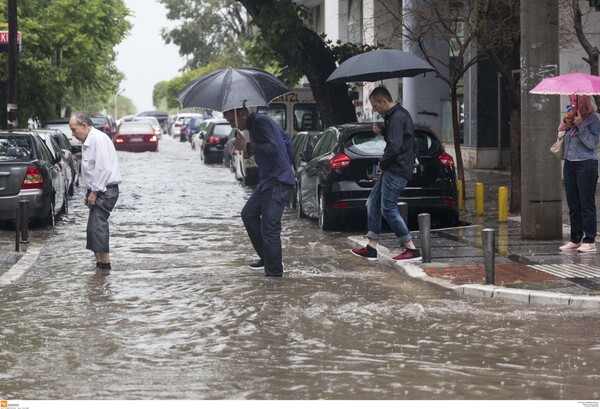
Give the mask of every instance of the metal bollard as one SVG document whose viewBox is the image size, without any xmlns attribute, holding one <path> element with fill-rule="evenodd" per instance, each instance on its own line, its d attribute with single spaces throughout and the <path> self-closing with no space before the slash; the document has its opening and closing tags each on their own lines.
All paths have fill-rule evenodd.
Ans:
<svg viewBox="0 0 600 409">
<path fill-rule="evenodd" d="M 19 203 L 20 226 L 21 236 L 21 242 L 28 243 L 28 236 L 29 214 L 29 208 L 30 202 L 27 200 L 21 200 Z"/>
<path fill-rule="evenodd" d="M 407 223 L 408 211 L 408 204 L 405 202 L 399 202 L 398 205 L 400 215 L 405 223 Z"/>
<path fill-rule="evenodd" d="M 15 252 L 20 252 L 20 215 L 18 207 L 15 211 L 16 215 L 15 220 Z"/>
<path fill-rule="evenodd" d="M 478 215 L 483 215 L 484 213 L 484 188 L 483 183 L 479 182 L 478 182 L 476 183 L 475 184 L 475 214 Z"/>
<path fill-rule="evenodd" d="M 495 230 L 490 228 L 486 228 L 482 230 L 483 253 L 485 270 L 485 284 L 495 284 Z"/>
<path fill-rule="evenodd" d="M 420 232 L 421 244 L 422 261 L 425 263 L 430 263 L 431 261 L 431 218 L 430 214 L 426 213 L 422 213 L 418 215 L 418 223 Z"/>
</svg>

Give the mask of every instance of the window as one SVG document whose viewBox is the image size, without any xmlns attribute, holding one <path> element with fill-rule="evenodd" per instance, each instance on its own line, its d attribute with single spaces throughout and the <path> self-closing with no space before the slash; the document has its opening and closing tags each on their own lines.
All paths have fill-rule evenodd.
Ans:
<svg viewBox="0 0 600 409">
<path fill-rule="evenodd" d="M 287 124 L 287 119 L 286 108 L 285 104 L 274 103 L 268 106 L 264 106 L 258 107 L 257 112 L 260 113 L 264 113 L 268 115 L 273 119 L 280 125 L 282 129 L 287 130 L 286 126 Z"/>
<path fill-rule="evenodd" d="M 321 156 L 326 153 L 332 151 L 337 141 L 336 133 L 330 130 L 325 132 L 322 137 L 316 145 L 311 158 L 315 158 Z"/>
<path fill-rule="evenodd" d="M 386 144 L 383 136 L 370 131 L 365 132 L 361 132 L 353 134 L 345 142 L 346 147 L 355 152 L 363 154 L 375 154 L 382 155 Z"/>
<path fill-rule="evenodd" d="M 316 104 L 306 103 L 298 103 L 293 106 L 294 124 L 294 129 L 297 131 L 314 131 L 322 129 L 322 120 L 318 112 Z"/>
<path fill-rule="evenodd" d="M 353 43 L 359 43 L 359 44 L 363 42 L 362 33 L 362 0 L 348 0 L 348 42 Z"/>
</svg>

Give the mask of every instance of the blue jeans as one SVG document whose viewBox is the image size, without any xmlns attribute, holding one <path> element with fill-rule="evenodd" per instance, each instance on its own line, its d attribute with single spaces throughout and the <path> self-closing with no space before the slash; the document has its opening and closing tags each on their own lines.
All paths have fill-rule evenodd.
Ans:
<svg viewBox="0 0 600 409">
<path fill-rule="evenodd" d="M 397 205 L 399 196 L 406 186 L 408 181 L 400 176 L 388 171 L 384 171 L 373 188 L 367 200 L 367 210 L 368 216 L 367 220 L 368 228 L 367 238 L 378 241 L 380 237 L 382 216 L 385 219 L 402 245 L 412 240 L 410 232 L 401 216 Z"/>
<path fill-rule="evenodd" d="M 285 208 L 288 204 L 291 198 L 293 186 L 282 184 L 277 184 L 261 191 L 255 190 L 250 197 L 242 210 L 241 214 L 246 230 L 256 252 L 265 265 L 265 273 L 268 275 L 281 275 L 283 271 L 282 260 L 282 252 L 280 235 L 281 231 L 281 219 Z"/>
<path fill-rule="evenodd" d="M 583 161 L 565 161 L 563 170 L 564 184 L 567 202 L 569 209 L 569 215 L 571 228 L 570 241 L 576 243 L 582 242 L 587 243 L 594 243 L 597 231 L 597 224 L 595 198 L 598 175 L 598 160 L 585 160 Z"/>
</svg>

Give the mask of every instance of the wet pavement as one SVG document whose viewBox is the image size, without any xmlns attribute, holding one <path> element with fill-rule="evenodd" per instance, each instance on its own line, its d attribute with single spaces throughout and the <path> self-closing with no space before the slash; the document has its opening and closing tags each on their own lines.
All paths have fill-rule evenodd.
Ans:
<svg viewBox="0 0 600 409">
<path fill-rule="evenodd" d="M 433 280 L 420 280 L 379 263 L 358 259 L 349 252 L 348 236 L 361 235 L 361 231 L 321 232 L 314 220 L 298 219 L 293 211 L 286 211 L 282 220 L 285 270 L 283 279 L 269 279 L 246 266 L 256 259 L 238 213 L 252 191 L 240 185 L 226 168 L 204 165 L 188 145 L 166 138 L 157 154 L 118 152 L 123 178 L 121 196 L 110 219 L 113 272 L 107 276 L 95 273 L 92 253 L 84 249 L 86 212 L 80 189 L 70 204 L 70 214 L 60 219 L 56 228 L 31 230 L 31 246 L 21 260 L 38 250 L 38 255 L 20 277 L 0 286 L 0 399 L 180 399 L 328 399 L 419 400 L 442 399 L 600 399 L 598 385 L 600 337 L 596 310 L 550 305 L 524 304 L 513 300 L 464 296 Z M 3 230 L 2 248 L 11 253 L 13 233 Z"/>
</svg>

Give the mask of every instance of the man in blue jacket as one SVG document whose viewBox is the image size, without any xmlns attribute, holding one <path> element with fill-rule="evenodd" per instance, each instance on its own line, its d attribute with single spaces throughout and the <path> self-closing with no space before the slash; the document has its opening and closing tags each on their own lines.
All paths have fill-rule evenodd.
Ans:
<svg viewBox="0 0 600 409">
<path fill-rule="evenodd" d="M 249 113 L 248 108 L 240 108 L 224 112 L 225 119 L 234 127 L 242 131 L 248 129 L 251 142 L 246 141 L 242 134 L 238 131 L 234 145 L 236 149 L 243 152 L 250 157 L 254 156 L 258 169 L 259 181 L 254 191 L 242 210 L 241 216 L 250 239 L 260 259 L 249 267 L 253 269 L 264 269 L 266 277 L 281 277 L 283 272 L 281 238 L 281 219 L 285 208 L 291 199 L 295 178 L 292 166 L 293 160 L 293 151 L 290 137 L 272 118 L 265 114 Z"/>
<path fill-rule="evenodd" d="M 373 188 L 367 201 L 367 222 L 368 232 L 366 236 L 369 242 L 365 248 L 352 248 L 352 254 L 372 260 L 377 260 L 377 252 L 376 248 L 380 237 L 382 216 L 386 220 L 404 248 L 399 254 L 393 257 L 396 262 L 413 261 L 421 261 L 421 254 L 414 244 L 410 232 L 400 214 L 397 204 L 399 195 L 405 188 L 412 175 L 415 157 L 414 146 L 414 124 L 409 112 L 398 104 L 394 102 L 388 90 L 383 87 L 377 87 L 372 92 L 369 97 L 373 110 L 384 117 L 384 125 L 373 123 L 373 132 L 382 134 L 386 143 L 383 155 L 379 163 L 380 177 Z"/>
</svg>

